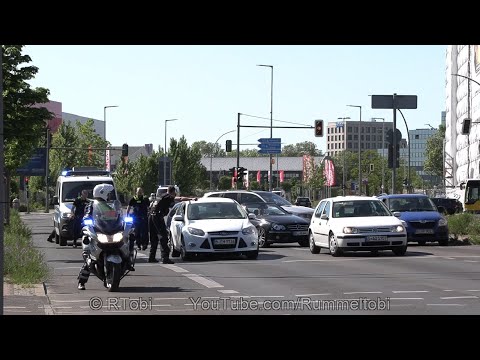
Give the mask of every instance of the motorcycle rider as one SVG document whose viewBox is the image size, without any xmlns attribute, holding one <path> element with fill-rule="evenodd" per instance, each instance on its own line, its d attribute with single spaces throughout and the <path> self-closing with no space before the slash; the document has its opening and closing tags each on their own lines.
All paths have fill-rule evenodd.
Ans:
<svg viewBox="0 0 480 360">
<path fill-rule="evenodd" d="M 144 192 L 142 188 L 138 187 L 136 191 L 136 195 L 131 199 L 127 208 L 127 216 L 131 212 L 129 211 L 133 209 L 134 230 L 135 232 L 136 243 L 139 250 L 146 250 L 148 246 L 148 222 L 147 215 L 149 204 L 148 199 L 144 197 Z"/>
<path fill-rule="evenodd" d="M 84 218 L 88 218 L 91 216 L 93 208 L 92 206 L 94 201 L 96 201 L 100 204 L 110 209 L 110 205 L 106 202 L 111 198 L 109 196 L 114 189 L 113 185 L 109 184 L 100 184 L 95 186 L 93 190 L 93 195 L 94 199 L 86 206 Z M 82 237 L 82 245 L 83 249 L 82 256 L 84 260 L 84 263 L 77 278 L 78 280 L 78 290 L 85 290 L 85 283 L 87 282 L 90 275 L 90 270 L 87 261 L 90 251 L 90 245 L 85 245 Z M 134 243 L 134 239 L 132 236 L 129 240 L 130 260 L 131 262 L 133 251 Z M 121 210 L 121 206 L 117 199 L 114 205 L 117 210 Z M 128 270 L 135 271 L 134 267 L 130 262 L 128 266 Z"/>
<path fill-rule="evenodd" d="M 168 243 L 168 235 L 164 217 L 168 215 L 170 208 L 174 205 L 175 200 L 180 201 L 196 200 L 196 198 L 182 197 L 176 197 L 176 191 L 174 186 L 169 186 L 167 192 L 163 194 L 152 203 L 150 210 L 150 214 L 148 220 L 150 235 L 150 253 L 148 261 L 150 263 L 157 263 L 160 261 L 155 258 L 159 240 L 158 236 L 161 236 L 160 240 L 162 261 L 163 264 L 173 264 L 174 262 L 169 258 L 170 250 Z"/>
</svg>

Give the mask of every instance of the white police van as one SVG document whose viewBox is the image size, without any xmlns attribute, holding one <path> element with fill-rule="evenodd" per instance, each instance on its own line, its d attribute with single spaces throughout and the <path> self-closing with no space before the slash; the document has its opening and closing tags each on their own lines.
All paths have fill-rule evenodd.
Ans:
<svg viewBox="0 0 480 360">
<path fill-rule="evenodd" d="M 93 199 L 93 188 L 97 185 L 103 183 L 111 184 L 115 187 L 113 179 L 109 171 L 96 169 L 91 167 L 75 167 L 71 170 L 65 171 L 58 177 L 56 187 L 55 194 L 53 198 L 54 209 L 53 220 L 55 231 L 55 242 L 61 246 L 67 245 L 67 240 L 73 240 L 73 229 L 70 220 L 74 200 L 81 195 L 82 190 L 87 190 L 89 199 Z M 118 197 L 116 189 L 112 192 L 112 200 L 116 200 Z"/>
</svg>

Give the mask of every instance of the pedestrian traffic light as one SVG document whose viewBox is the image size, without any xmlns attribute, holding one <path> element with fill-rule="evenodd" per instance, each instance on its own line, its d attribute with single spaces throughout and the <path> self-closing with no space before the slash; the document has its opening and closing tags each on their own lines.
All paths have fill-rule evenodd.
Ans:
<svg viewBox="0 0 480 360">
<path fill-rule="evenodd" d="M 238 182 L 242 182 L 244 177 L 247 173 L 247 169 L 242 167 L 239 167 L 237 173 L 237 180 Z"/>
<path fill-rule="evenodd" d="M 399 144 L 398 144 L 395 146 L 391 144 L 389 144 L 388 147 L 388 166 L 389 168 L 393 168 L 393 156 L 395 156 L 396 162 L 396 168 L 399 168 L 400 163 L 400 159 Z M 395 150 L 395 155 L 394 153 Z"/>
<path fill-rule="evenodd" d="M 315 136 L 318 137 L 323 137 L 323 120 L 315 120 Z"/>
<path fill-rule="evenodd" d="M 126 143 L 122 145 L 122 157 L 127 157 L 128 155 L 128 143 L 127 145 Z"/>
<path fill-rule="evenodd" d="M 226 152 L 232 152 L 232 140 L 226 140 Z"/>
</svg>

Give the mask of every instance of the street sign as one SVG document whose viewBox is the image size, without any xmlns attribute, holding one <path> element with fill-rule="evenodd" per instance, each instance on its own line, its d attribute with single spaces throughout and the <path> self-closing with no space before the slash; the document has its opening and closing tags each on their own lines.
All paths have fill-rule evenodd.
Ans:
<svg viewBox="0 0 480 360">
<path fill-rule="evenodd" d="M 258 153 L 263 154 L 279 154 L 281 153 L 281 149 L 279 148 L 277 149 L 262 149 L 258 150 Z"/>
<path fill-rule="evenodd" d="M 372 101 L 371 103 L 372 109 L 417 109 L 417 95 L 395 95 L 395 105 L 393 102 L 393 95 L 372 95 Z"/>
<path fill-rule="evenodd" d="M 257 145 L 260 149 L 269 150 L 267 149 L 276 150 L 280 150 L 281 148 L 281 144 L 279 143 L 261 143 Z"/>
<path fill-rule="evenodd" d="M 257 142 L 264 143 L 281 143 L 281 138 L 261 138 L 257 140 L 259 141 Z"/>
<path fill-rule="evenodd" d="M 22 167 L 16 169 L 16 174 L 26 176 L 46 176 L 46 148 L 37 148 L 35 152 L 30 159 L 27 164 Z"/>
</svg>

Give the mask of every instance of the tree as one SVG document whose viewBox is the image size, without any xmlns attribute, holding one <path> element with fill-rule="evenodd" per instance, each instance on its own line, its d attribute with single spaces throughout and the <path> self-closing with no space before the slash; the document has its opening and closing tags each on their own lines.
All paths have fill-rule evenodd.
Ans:
<svg viewBox="0 0 480 360">
<path fill-rule="evenodd" d="M 213 154 L 213 157 L 224 157 L 225 155 L 225 150 L 223 150 L 220 144 L 214 144 L 210 142 L 202 141 L 199 141 L 192 143 L 191 147 L 193 148 L 191 149 L 198 149 L 202 157 L 209 157 Z"/>
<path fill-rule="evenodd" d="M 159 152 L 154 151 L 149 157 L 142 155 L 132 164 L 133 170 L 132 179 L 132 183 L 134 190 L 138 187 L 142 187 L 146 196 L 151 193 L 156 193 L 158 181 L 158 173 L 159 169 L 158 165 L 161 157 Z"/>
<path fill-rule="evenodd" d="M 231 184 L 232 178 L 228 176 L 223 176 L 219 178 L 218 189 L 221 190 L 227 190 L 231 189 Z"/>
<path fill-rule="evenodd" d="M 436 132 L 427 141 L 425 153 L 426 153 L 426 159 L 424 163 L 424 170 L 433 174 L 439 177 L 443 177 L 443 144 L 445 136 L 446 127 L 442 124 Z"/>
<path fill-rule="evenodd" d="M 34 78 L 38 71 L 38 67 L 25 65 L 31 62 L 30 56 L 22 53 L 23 45 L 2 45 L 2 64 L 3 86 L 3 101 L 4 123 L 4 152 L 6 184 L 5 188 L 5 200 L 10 198 L 9 192 L 12 173 L 19 167 L 26 163 L 36 148 L 43 145 L 45 133 L 46 122 L 54 116 L 45 108 L 38 105 L 48 102 L 49 89 L 43 88 L 32 88 L 28 82 Z M 8 222 L 9 216 L 9 207 L 7 207 L 5 216 Z"/>
<path fill-rule="evenodd" d="M 256 181 L 250 181 L 249 186 L 251 191 L 252 190 L 259 190 L 260 188 L 260 187 L 259 183 L 255 180 Z"/>
<path fill-rule="evenodd" d="M 173 160 L 173 180 L 180 188 L 183 194 L 193 194 L 196 187 L 201 186 L 206 176 L 206 169 L 200 162 L 202 156 L 198 148 L 193 148 L 189 147 L 184 136 L 182 136 L 178 142 L 172 138 L 170 142 L 169 155 Z"/>
</svg>

